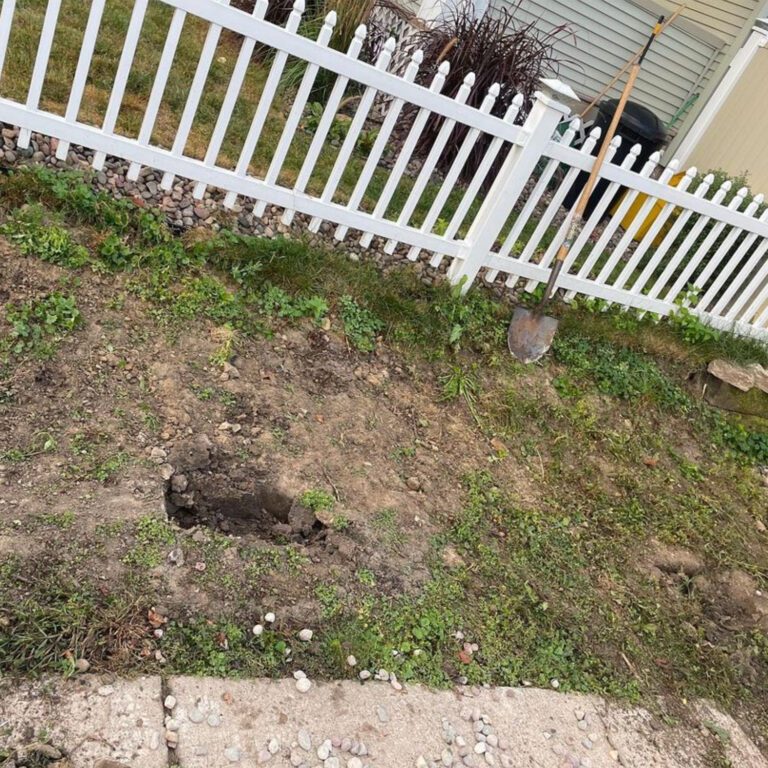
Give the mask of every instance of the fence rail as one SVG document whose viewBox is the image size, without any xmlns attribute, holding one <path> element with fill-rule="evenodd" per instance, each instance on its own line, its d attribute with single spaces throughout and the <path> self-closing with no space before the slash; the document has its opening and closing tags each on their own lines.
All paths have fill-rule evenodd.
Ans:
<svg viewBox="0 0 768 768">
<path fill-rule="evenodd" d="M 487 281 L 503 280 L 512 288 L 522 279 L 530 292 L 545 282 L 572 215 L 563 205 L 579 191 L 580 175 L 591 169 L 600 135 L 595 129 L 581 146 L 572 146 L 578 127 L 569 114 L 570 88 L 556 80 L 546 81 L 529 106 L 518 96 L 498 115 L 499 84 L 483 93 L 479 108 L 467 105 L 475 77 L 468 72 L 456 93 L 442 93 L 450 64 L 444 61 L 426 85 L 416 81 L 424 63 L 421 51 L 398 60 L 395 39 L 387 40 L 372 63 L 360 59 L 367 31 L 360 26 L 345 52 L 332 48 L 336 14 L 326 16 L 314 40 L 301 34 L 305 1 L 296 0 L 284 28 L 264 21 L 268 3 L 258 0 L 251 14 L 229 7 L 228 0 L 134 0 L 102 121 L 98 126 L 79 119 L 105 14 L 105 0 L 91 0 L 66 104 L 60 111 L 45 107 L 46 78 L 56 37 L 67 20 L 60 17 L 61 0 L 48 0 L 25 99 L 0 97 L 0 121 L 20 128 L 19 147 L 28 146 L 33 131 L 59 139 L 57 157 L 65 160 L 70 143 L 93 149 L 93 167 L 101 170 L 108 155 L 129 161 L 128 179 L 137 179 L 143 166 L 162 171 L 161 189 L 170 190 L 177 176 L 194 181 L 194 198 L 201 199 L 209 187 L 223 190 L 226 207 L 248 199 L 260 216 L 268 203 L 283 208 L 286 225 L 297 211 L 310 217 L 309 229 L 315 232 L 323 221 L 333 222 L 339 242 L 356 230 L 364 248 L 378 235 L 389 254 L 400 244 L 413 261 L 424 253 L 434 267 L 448 260 L 448 277 L 468 288 L 480 275 Z M 749 198 L 747 189 L 733 190 L 729 181 L 715 188 L 713 176 L 699 179 L 695 168 L 680 173 L 675 161 L 662 169 L 658 153 L 642 161 L 640 147 L 623 147 L 616 137 L 600 175 L 606 185 L 570 253 L 561 278 L 567 300 L 580 294 L 666 316 L 683 303 L 710 325 L 768 339 L 768 215 L 761 196 Z M 147 13 L 159 2 L 172 14 L 137 135 L 118 127 Z M 188 19 L 207 24 L 207 31 L 196 61 L 186 63 L 194 74 L 169 147 L 152 140 L 157 120 Z M 202 157 L 189 156 L 187 149 L 223 33 L 236 33 L 239 49 Z M 279 183 L 320 73 L 332 80 L 305 155 L 290 185 Z M 250 105 L 250 124 L 243 136 L 230 137 L 231 124 L 258 46 L 260 67 L 268 62 L 260 94 Z M 0 90 L 14 75 L 7 56 L 25 0 L 3 0 L 0 9 Z M 255 173 L 253 156 L 265 141 L 265 125 L 277 105 L 287 114 L 264 173 Z M 331 136 L 336 116 L 348 93 L 357 97 L 343 140 Z M 411 163 L 423 147 L 425 127 L 437 118 L 440 126 L 414 174 Z M 286 67 L 296 60 L 304 65 L 298 82 L 286 94 Z M 478 147 L 484 151 L 466 187 L 458 184 Z M 350 189 L 342 189 L 344 174 L 354 162 L 357 174 Z M 363 137 L 376 117 L 375 139 L 363 147 Z M 229 166 L 218 161 L 223 147 L 238 160 Z M 333 151 L 333 163 L 322 164 Z M 320 174 L 320 186 L 309 182 Z"/>
</svg>

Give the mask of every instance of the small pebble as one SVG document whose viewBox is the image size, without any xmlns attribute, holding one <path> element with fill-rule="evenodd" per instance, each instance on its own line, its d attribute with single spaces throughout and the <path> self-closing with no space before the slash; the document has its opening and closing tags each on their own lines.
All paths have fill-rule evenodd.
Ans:
<svg viewBox="0 0 768 768">
<path fill-rule="evenodd" d="M 325 760 L 323 764 L 324 768 L 341 768 L 339 757 L 331 756 Z"/>
<path fill-rule="evenodd" d="M 215 713 L 211 713 L 207 718 L 207 722 L 210 727 L 217 727 L 221 725 L 221 717 Z"/>
<path fill-rule="evenodd" d="M 273 755 L 277 754 L 280 749 L 280 743 L 278 739 L 272 738 L 268 743 L 267 748 L 269 752 Z"/>
<path fill-rule="evenodd" d="M 81 658 L 76 661 L 75 666 L 76 671 L 80 673 L 84 673 L 88 671 L 90 667 L 90 663 L 85 658 Z"/>
<path fill-rule="evenodd" d="M 310 751 L 312 744 L 311 736 L 307 730 L 301 729 L 298 733 L 298 743 L 301 748 L 305 751 Z"/>
<path fill-rule="evenodd" d="M 318 748 L 316 753 L 318 758 L 324 762 L 330 755 L 332 746 L 330 740 L 325 740 Z"/>
<path fill-rule="evenodd" d="M 453 755 L 450 749 L 447 748 L 442 751 L 441 758 L 442 765 L 448 768 L 453 765 L 454 761 Z"/>
<path fill-rule="evenodd" d="M 588 738 L 583 738 L 581 744 L 587 749 L 592 749 L 593 746 L 593 742 Z"/>
<path fill-rule="evenodd" d="M 292 750 L 289 759 L 291 764 L 293 768 L 297 768 L 304 762 L 304 758 L 301 753 L 296 750 Z"/>
<path fill-rule="evenodd" d="M 114 692 L 114 687 L 110 685 L 104 685 L 99 687 L 97 691 L 98 695 L 105 697 L 111 696 Z"/>
<path fill-rule="evenodd" d="M 173 710 L 175 707 L 177 702 L 175 697 L 172 695 L 168 695 L 164 701 L 164 707 L 169 710 Z"/>
<path fill-rule="evenodd" d="M 198 709 L 195 707 L 189 711 L 188 716 L 189 720 L 193 723 L 197 724 L 202 722 L 205 718 L 204 714 Z"/>
<path fill-rule="evenodd" d="M 299 680 L 303 678 L 306 678 L 306 673 L 301 670 L 297 670 L 292 673 L 294 674 L 293 675 L 294 679 Z"/>
<path fill-rule="evenodd" d="M 390 721 L 390 716 L 386 708 L 378 705 L 376 709 L 378 718 L 381 723 L 386 723 Z"/>
<path fill-rule="evenodd" d="M 486 744 L 481 741 L 475 744 L 474 749 L 475 754 L 483 754 L 486 752 L 487 748 Z"/>
<path fill-rule="evenodd" d="M 584 710 L 578 708 L 574 710 L 574 714 L 577 720 L 580 721 L 584 720 L 586 714 Z"/>
<path fill-rule="evenodd" d="M 312 640 L 313 635 L 313 631 L 310 629 L 302 629 L 299 633 L 298 638 L 303 642 L 308 642 Z"/>
<path fill-rule="evenodd" d="M 272 612 L 268 612 L 264 617 L 265 622 L 270 623 L 270 624 L 275 622 L 276 621 L 276 617 L 274 613 Z"/>
<path fill-rule="evenodd" d="M 311 681 L 308 678 L 304 677 L 296 681 L 296 686 L 297 690 L 301 693 L 307 693 L 310 689 L 312 685 Z"/>
<path fill-rule="evenodd" d="M 551 688 L 555 689 L 559 689 L 560 685 L 560 681 L 554 678 L 550 681 Z"/>
<path fill-rule="evenodd" d="M 354 667 L 357 665 L 357 661 L 355 656 L 353 655 L 349 655 L 346 660 L 347 665 L 350 667 Z"/>
<path fill-rule="evenodd" d="M 230 763 L 234 763 L 239 762 L 241 757 L 241 753 L 239 747 L 229 747 L 224 750 L 224 756 Z"/>
<path fill-rule="evenodd" d="M 363 768 L 363 763 L 358 756 L 352 756 L 347 762 L 347 768 Z"/>
<path fill-rule="evenodd" d="M 271 760 L 272 756 L 270 752 L 265 749 L 261 749 L 257 755 L 257 762 L 261 764 L 267 763 Z"/>
<path fill-rule="evenodd" d="M 264 627 L 260 624 L 255 624 L 252 630 L 252 631 L 254 635 L 258 637 L 262 635 L 264 631 Z"/>
<path fill-rule="evenodd" d="M 360 680 L 364 681 L 370 679 L 371 675 L 370 671 L 364 669 L 360 671 L 359 675 L 358 675 Z"/>
</svg>

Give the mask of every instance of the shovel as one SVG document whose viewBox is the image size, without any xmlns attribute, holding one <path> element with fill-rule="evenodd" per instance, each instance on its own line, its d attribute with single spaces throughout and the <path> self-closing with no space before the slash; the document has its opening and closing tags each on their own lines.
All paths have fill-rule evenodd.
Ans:
<svg viewBox="0 0 768 768">
<path fill-rule="evenodd" d="M 539 360 L 550 349 L 558 324 L 558 319 L 542 314 L 557 289 L 558 277 L 572 245 L 584 226 L 584 212 L 597 180 L 610 144 L 614 136 L 624 109 L 639 73 L 643 61 L 655 37 L 662 31 L 664 16 L 661 15 L 643 49 L 632 67 L 611 122 L 605 135 L 591 171 L 573 212 L 572 221 L 565 238 L 556 255 L 543 296 L 539 304 L 532 311 L 520 306 L 516 308 L 509 326 L 507 339 L 509 350 L 514 357 L 525 364 Z"/>
</svg>

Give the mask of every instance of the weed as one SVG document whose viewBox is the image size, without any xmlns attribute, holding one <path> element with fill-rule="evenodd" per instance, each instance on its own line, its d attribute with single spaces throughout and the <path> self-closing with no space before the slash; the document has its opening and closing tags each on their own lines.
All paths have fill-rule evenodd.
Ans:
<svg viewBox="0 0 768 768">
<path fill-rule="evenodd" d="M 299 503 L 303 506 L 315 513 L 332 510 L 335 504 L 335 500 L 333 496 L 326 491 L 314 489 L 310 489 L 302 493 L 299 498 Z"/>
<path fill-rule="evenodd" d="M 341 515 L 337 515 L 332 518 L 331 522 L 331 526 L 335 531 L 339 532 L 343 532 L 348 531 L 351 525 L 351 522 L 347 516 Z"/>
<path fill-rule="evenodd" d="M 6 316 L 12 327 L 9 336 L 10 350 L 17 355 L 31 353 L 41 357 L 47 357 L 52 355 L 55 345 L 81 324 L 82 318 L 73 298 L 57 293 L 51 293 L 39 299 L 32 299 L 21 304 L 11 304 L 7 307 Z"/>
<path fill-rule="evenodd" d="M 375 586 L 376 582 L 375 574 L 369 569 L 362 568 L 364 569 L 358 569 L 356 573 L 357 579 L 360 584 L 364 586 L 371 587 Z"/>
<path fill-rule="evenodd" d="M 27 209 L 0 228 L 0 233 L 5 234 L 12 242 L 16 243 L 23 255 L 34 257 L 59 266 L 74 269 L 80 268 L 89 262 L 89 252 L 73 240 L 68 230 L 56 225 L 47 226 L 42 223 L 43 213 L 41 208 L 33 206 Z"/>
<path fill-rule="evenodd" d="M 340 313 L 344 326 L 344 331 L 351 344 L 360 351 L 367 352 L 373 351 L 377 334 L 382 328 L 382 323 L 371 311 L 361 306 L 349 295 L 343 295 L 340 300 Z"/>
<path fill-rule="evenodd" d="M 70 529 L 74 524 L 76 517 L 74 512 L 70 510 L 68 510 L 61 512 L 50 512 L 42 515 L 40 519 L 44 524 L 56 527 L 63 530 Z"/>
<path fill-rule="evenodd" d="M 450 402 L 459 399 L 463 399 L 478 426 L 482 427 L 477 409 L 477 401 L 479 390 L 479 385 L 476 374 L 476 366 L 474 365 L 468 370 L 460 365 L 452 365 L 449 372 L 441 377 L 442 400 Z"/>
<path fill-rule="evenodd" d="M 398 521 L 397 511 L 392 508 L 385 508 L 376 512 L 371 519 L 371 525 L 376 532 L 379 540 L 385 547 L 394 551 L 400 550 L 404 544 L 402 531 Z"/>
<path fill-rule="evenodd" d="M 135 546 L 123 556 L 123 562 L 128 565 L 147 570 L 158 566 L 164 561 L 164 550 L 173 545 L 175 541 L 175 534 L 171 526 L 165 521 L 151 515 L 147 515 L 140 518 L 134 525 Z"/>
<path fill-rule="evenodd" d="M 321 606 L 322 614 L 325 619 L 331 619 L 339 615 L 343 609 L 343 605 L 339 596 L 337 587 L 333 584 L 320 584 L 316 586 L 314 593 Z"/>
</svg>

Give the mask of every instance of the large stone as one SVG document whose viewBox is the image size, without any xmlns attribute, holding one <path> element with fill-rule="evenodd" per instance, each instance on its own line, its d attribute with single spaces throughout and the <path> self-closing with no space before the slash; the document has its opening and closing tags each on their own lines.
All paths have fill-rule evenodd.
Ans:
<svg viewBox="0 0 768 768">
<path fill-rule="evenodd" d="M 711 405 L 720 409 L 751 416 L 755 416 L 768 419 L 768 371 L 760 365 L 741 366 L 722 360 L 714 360 L 708 365 L 707 370 L 698 381 L 704 399 Z"/>
</svg>

